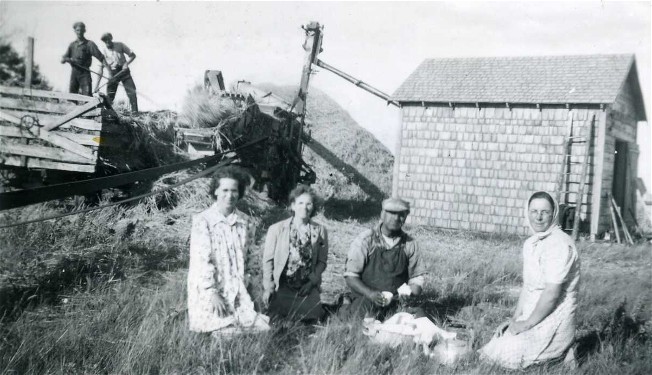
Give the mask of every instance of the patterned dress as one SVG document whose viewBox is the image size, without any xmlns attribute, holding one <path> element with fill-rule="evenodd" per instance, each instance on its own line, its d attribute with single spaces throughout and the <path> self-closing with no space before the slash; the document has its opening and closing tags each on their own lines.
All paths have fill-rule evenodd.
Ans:
<svg viewBox="0 0 652 375">
<path fill-rule="evenodd" d="M 480 350 L 482 357 L 509 369 L 518 369 L 562 357 L 574 342 L 575 324 L 575 315 L 580 275 L 580 262 L 573 240 L 557 226 L 553 226 L 548 231 L 535 234 L 523 244 L 523 272 L 522 313 L 515 321 L 527 320 L 534 310 L 547 283 L 562 284 L 562 293 L 555 309 L 536 326 L 517 335 L 506 332 L 502 336 L 494 338 Z"/>
<path fill-rule="evenodd" d="M 226 217 L 218 211 L 215 203 L 207 210 L 193 217 L 192 231 L 190 241 L 190 256 L 188 276 L 188 311 L 189 327 L 191 331 L 208 332 L 219 330 L 229 326 L 256 327 L 260 328 L 266 326 L 268 318 L 255 312 L 253 303 L 246 289 L 244 256 L 254 239 L 255 228 L 252 222 L 245 214 L 236 210 Z"/>
<path fill-rule="evenodd" d="M 303 225 L 298 229 L 293 225 L 290 226 L 290 239 L 288 261 L 284 274 L 287 284 L 293 288 L 300 289 L 304 284 L 310 280 L 309 276 L 311 272 L 312 265 L 311 224 Z"/>
</svg>

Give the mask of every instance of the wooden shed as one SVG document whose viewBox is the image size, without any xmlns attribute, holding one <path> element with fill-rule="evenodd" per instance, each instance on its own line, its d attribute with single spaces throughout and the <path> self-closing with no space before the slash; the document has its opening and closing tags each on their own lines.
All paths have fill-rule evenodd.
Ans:
<svg viewBox="0 0 652 375">
<path fill-rule="evenodd" d="M 636 209 L 636 184 L 638 156 L 637 121 L 647 121 L 634 55 L 585 55 L 567 56 L 426 59 L 392 95 L 402 108 L 401 125 L 394 170 L 393 192 L 411 201 L 413 208 L 407 222 L 445 228 L 519 234 L 529 233 L 524 218 L 525 201 L 531 192 L 541 190 L 557 192 L 563 204 L 576 205 L 584 155 L 588 152 L 588 170 L 580 210 L 583 229 L 594 236 L 604 233 L 611 226 L 610 195 L 614 197 L 626 220 L 632 223 Z M 580 144 L 581 138 L 573 138 L 568 152 L 564 146 L 570 130 L 574 137 L 590 138 Z"/>
</svg>

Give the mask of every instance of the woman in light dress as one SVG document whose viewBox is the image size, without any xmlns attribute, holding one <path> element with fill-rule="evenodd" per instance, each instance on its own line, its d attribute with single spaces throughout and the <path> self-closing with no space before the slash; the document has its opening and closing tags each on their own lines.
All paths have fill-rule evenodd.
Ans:
<svg viewBox="0 0 652 375">
<path fill-rule="evenodd" d="M 536 364 L 564 357 L 570 361 L 574 360 L 571 348 L 574 341 L 575 327 L 575 317 L 580 275 L 580 262 L 574 242 L 557 224 L 558 207 L 551 195 L 545 192 L 535 192 L 528 201 L 526 208 L 526 217 L 534 234 L 525 241 L 523 248 L 523 285 L 513 317 L 497 328 L 491 341 L 480 349 L 481 358 L 511 369 L 521 369 Z"/>
<path fill-rule="evenodd" d="M 215 201 L 209 208 L 193 217 L 190 241 L 190 255 L 188 277 L 188 309 L 189 329 L 196 332 L 233 333 L 245 331 L 269 329 L 269 317 L 256 313 L 252 301 L 246 289 L 245 272 L 245 257 L 254 240 L 255 230 L 254 224 L 250 218 L 236 208 L 236 204 L 243 196 L 249 181 L 247 174 L 235 167 L 226 167 L 217 171 L 212 177 L 210 191 Z"/>
</svg>

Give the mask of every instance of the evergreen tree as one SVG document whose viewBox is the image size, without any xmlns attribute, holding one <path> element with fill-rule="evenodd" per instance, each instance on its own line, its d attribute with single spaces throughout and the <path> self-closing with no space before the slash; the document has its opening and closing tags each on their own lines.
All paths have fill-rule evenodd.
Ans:
<svg viewBox="0 0 652 375">
<path fill-rule="evenodd" d="M 25 59 L 17 53 L 8 41 L 3 38 L 0 38 L 0 85 L 11 86 L 24 87 L 26 66 Z M 32 74 L 32 88 L 36 89 L 51 90 L 50 86 L 46 79 L 41 75 L 39 70 L 38 65 L 34 64 Z"/>
</svg>

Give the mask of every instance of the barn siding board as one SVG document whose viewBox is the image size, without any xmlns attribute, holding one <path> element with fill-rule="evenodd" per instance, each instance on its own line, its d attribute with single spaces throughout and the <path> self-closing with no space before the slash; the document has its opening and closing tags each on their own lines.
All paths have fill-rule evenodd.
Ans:
<svg viewBox="0 0 652 375">
<path fill-rule="evenodd" d="M 455 229 L 464 229 L 472 226 L 481 231 L 508 230 L 513 233 L 525 233 L 521 204 L 533 190 L 555 190 L 562 150 L 569 112 L 567 108 L 551 108 L 540 110 L 533 108 L 514 108 L 508 111 L 498 107 L 485 107 L 478 111 L 475 107 L 459 107 L 454 110 L 438 110 L 404 107 L 404 118 L 410 118 L 405 114 L 415 110 L 421 122 L 406 121 L 400 134 L 415 137 L 414 142 L 402 142 L 399 159 L 397 193 L 409 199 L 420 209 L 414 210 L 408 219 L 408 223 L 428 225 L 434 216 L 437 225 Z M 575 134 L 585 134 L 591 122 L 592 116 L 600 111 L 595 108 L 572 111 L 576 119 L 574 124 Z M 577 144 L 571 150 L 574 159 L 580 160 L 587 151 L 585 146 Z M 581 210 L 583 219 L 591 214 L 591 198 L 587 193 Z M 581 168 L 577 165 L 571 167 L 570 181 L 578 181 Z M 421 182 L 404 189 L 405 182 L 428 181 L 426 189 Z M 439 194 L 419 194 L 422 189 L 439 192 Z M 430 131 L 420 131 L 420 125 L 426 125 Z M 471 219 L 479 224 L 462 224 Z M 542 118 L 555 119 L 544 124 Z M 470 218 L 464 219 L 469 212 L 475 213 Z M 577 189 L 577 184 L 570 184 L 572 189 Z M 496 119 L 495 115 L 502 115 L 503 119 Z M 479 116 L 482 121 L 473 120 Z M 449 117 L 436 117 L 445 114 Z"/>
</svg>

